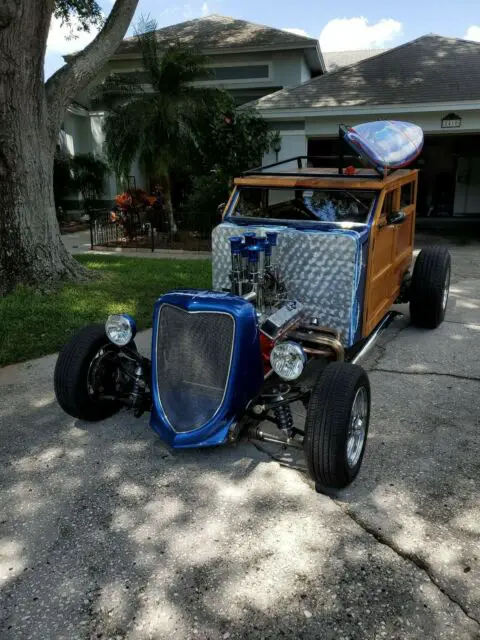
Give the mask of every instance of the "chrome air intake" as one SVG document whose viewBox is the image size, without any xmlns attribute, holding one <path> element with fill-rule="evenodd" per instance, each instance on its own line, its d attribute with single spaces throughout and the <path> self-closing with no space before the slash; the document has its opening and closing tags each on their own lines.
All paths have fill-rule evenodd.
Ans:
<svg viewBox="0 0 480 640">
<path fill-rule="evenodd" d="M 230 236 L 231 264 L 230 280 L 232 293 L 255 301 L 255 306 L 261 315 L 267 314 L 285 298 L 285 288 L 281 282 L 276 258 L 277 232 L 272 231 L 263 236 L 258 236 L 253 232 L 248 232 L 241 236 Z"/>
<path fill-rule="evenodd" d="M 189 312 L 175 306 L 163 303 L 159 310 L 156 357 L 158 393 L 161 405 L 170 426 L 176 433 L 185 433 L 199 428 L 212 419 L 222 406 L 230 373 L 235 332 L 235 321 L 229 313 L 207 311 Z"/>
</svg>

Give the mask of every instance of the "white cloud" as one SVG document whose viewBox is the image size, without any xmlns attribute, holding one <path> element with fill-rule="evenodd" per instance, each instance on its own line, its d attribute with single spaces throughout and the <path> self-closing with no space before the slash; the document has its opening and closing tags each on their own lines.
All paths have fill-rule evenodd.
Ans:
<svg viewBox="0 0 480 640">
<path fill-rule="evenodd" d="M 471 25 L 467 30 L 465 35 L 464 37 L 465 39 L 480 42 L 480 26 Z"/>
<path fill-rule="evenodd" d="M 283 28 L 282 30 L 293 34 L 305 37 L 311 37 L 305 30 L 298 28 Z"/>
<path fill-rule="evenodd" d="M 184 4 L 181 10 L 183 17 L 187 19 L 192 19 L 190 18 L 194 17 L 195 13 L 194 9 L 192 5 L 187 3 L 188 4 Z"/>
<path fill-rule="evenodd" d="M 337 18 L 330 21 L 323 29 L 320 35 L 320 44 L 323 51 L 335 51 L 380 48 L 385 46 L 402 33 L 402 24 L 391 18 L 381 20 L 370 25 L 366 17 L 355 17 L 353 18 Z"/>
<path fill-rule="evenodd" d="M 47 43 L 47 53 L 53 53 L 70 54 L 81 50 L 95 38 L 99 30 L 97 27 L 91 27 L 89 32 L 81 31 L 77 31 L 78 23 L 74 21 L 72 27 L 61 26 L 61 20 L 52 17 Z M 72 38 L 72 32 L 75 37 Z"/>
<path fill-rule="evenodd" d="M 207 3 L 208 2 L 204 2 L 201 9 L 202 15 L 203 16 L 207 16 L 210 12 L 209 7 Z"/>
</svg>

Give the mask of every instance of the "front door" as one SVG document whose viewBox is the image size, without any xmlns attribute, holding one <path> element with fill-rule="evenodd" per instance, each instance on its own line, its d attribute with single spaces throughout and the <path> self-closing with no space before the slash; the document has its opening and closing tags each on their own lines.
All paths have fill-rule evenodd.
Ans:
<svg viewBox="0 0 480 640">
<path fill-rule="evenodd" d="M 417 186 L 417 175 L 416 173 L 389 189 L 385 189 L 380 195 L 371 232 L 365 301 L 363 329 L 363 337 L 367 336 L 383 318 L 399 295 L 404 275 L 410 265 L 412 258 L 415 220 L 415 210 Z M 401 211 L 405 212 L 405 219 L 401 224 L 395 225 L 388 223 L 388 214 Z"/>
</svg>

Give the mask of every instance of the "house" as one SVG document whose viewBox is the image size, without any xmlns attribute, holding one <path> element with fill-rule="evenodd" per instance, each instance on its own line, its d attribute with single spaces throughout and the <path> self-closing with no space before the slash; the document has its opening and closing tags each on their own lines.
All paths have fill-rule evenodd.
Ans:
<svg viewBox="0 0 480 640">
<path fill-rule="evenodd" d="M 203 81 L 202 85 L 223 87 L 231 93 L 237 105 L 252 101 L 274 92 L 298 85 L 324 73 L 326 69 L 317 40 L 276 29 L 229 17 L 212 15 L 159 29 L 156 34 L 160 42 L 165 45 L 180 41 L 209 56 L 213 78 Z M 111 73 L 137 76 L 143 73 L 137 37 L 131 37 L 124 40 L 95 81 L 79 96 L 66 113 L 62 135 L 64 148 L 71 154 L 92 152 L 101 155 L 103 141 L 102 124 L 105 112 L 89 99 L 92 88 Z M 132 171 L 137 186 L 149 189 L 148 181 L 137 165 Z M 109 200 L 118 192 L 115 178 L 111 175 L 105 196 Z"/>
<path fill-rule="evenodd" d="M 425 133 L 425 148 L 416 165 L 421 168 L 418 198 L 418 212 L 420 216 L 449 216 L 460 217 L 480 214 L 480 43 L 430 34 L 340 68 L 301 84 L 261 98 L 252 105 L 270 122 L 270 126 L 282 133 L 282 147 L 279 154 L 280 159 L 298 155 L 333 156 L 338 153 L 338 127 L 340 123 L 353 124 L 376 119 L 395 119 L 412 121 L 422 127 Z M 327 65 L 331 68 L 334 62 L 326 56 Z"/>
<path fill-rule="evenodd" d="M 166 44 L 179 40 L 193 46 L 210 57 L 214 78 L 207 81 L 230 91 L 240 109 L 245 103 L 256 108 L 273 129 L 281 133 L 282 145 L 278 155 L 279 159 L 302 155 L 323 156 L 328 163 L 338 151 L 338 127 L 339 123 L 354 124 L 374 119 L 398 119 L 411 121 L 421 126 L 425 133 L 425 148 L 416 165 L 421 168 L 418 198 L 418 215 L 458 217 L 480 215 L 480 43 L 430 34 L 388 50 L 352 51 L 322 54 L 317 40 L 237 19 L 214 15 L 159 29 L 156 35 Z M 64 143 L 70 153 L 101 152 L 103 140 L 102 125 L 104 112 L 90 103 L 87 90 L 70 108 L 65 118 Z M 100 82 L 109 73 L 142 73 L 137 39 L 133 37 L 125 39 L 95 82 Z M 138 166 L 131 169 L 137 185 L 148 189 L 148 181 Z M 106 196 L 109 200 L 117 191 L 116 179 L 111 175 Z M 264 160 L 273 162 L 277 158 L 273 154 Z"/>
</svg>

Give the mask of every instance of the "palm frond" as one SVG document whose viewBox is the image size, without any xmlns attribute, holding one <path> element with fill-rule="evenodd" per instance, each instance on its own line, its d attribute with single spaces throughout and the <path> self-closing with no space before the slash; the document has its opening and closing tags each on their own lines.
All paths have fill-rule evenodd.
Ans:
<svg viewBox="0 0 480 640">
<path fill-rule="evenodd" d="M 106 77 L 104 81 L 95 87 L 91 92 L 89 97 L 91 101 L 106 110 L 114 110 L 119 104 L 121 105 L 145 93 L 142 83 L 139 80 L 133 73 L 115 73 Z"/>
<path fill-rule="evenodd" d="M 142 56 L 143 65 L 150 78 L 154 90 L 161 92 L 167 89 L 174 93 L 184 84 L 213 77 L 211 71 L 208 67 L 208 57 L 179 41 L 162 42 L 158 37 L 157 28 L 157 22 L 147 17 L 141 20 L 135 31 L 138 45 Z"/>
<path fill-rule="evenodd" d="M 145 133 L 145 122 L 149 117 L 148 103 L 138 100 L 134 100 L 118 107 L 107 115 L 103 126 L 105 135 L 105 142 L 104 149 L 108 162 L 118 177 L 123 177 L 130 172 L 130 168 L 142 147 Z"/>
<path fill-rule="evenodd" d="M 161 61 L 162 55 L 156 33 L 158 26 L 157 22 L 147 16 L 141 18 L 135 30 L 135 34 L 142 58 L 143 65 L 150 78 L 152 86 L 156 89 L 160 76 Z"/>
<path fill-rule="evenodd" d="M 210 58 L 179 42 L 175 42 L 166 49 L 161 59 L 161 64 L 162 88 L 168 87 L 179 90 L 184 86 L 190 83 L 203 80 L 207 80 L 213 77 L 212 71 L 207 65 Z"/>
<path fill-rule="evenodd" d="M 112 97 L 112 107 L 104 126 L 106 138 L 106 154 L 117 175 L 129 173 L 131 165 L 137 158 L 148 173 L 160 175 L 170 168 L 193 166 L 197 163 L 203 163 L 201 144 L 210 128 L 214 115 L 223 109 L 227 112 L 233 109 L 233 99 L 221 89 L 195 85 L 195 81 L 211 78 L 211 72 L 207 66 L 208 58 L 176 41 L 165 48 L 158 40 L 155 21 L 145 20 L 137 28 L 137 37 L 145 70 L 149 75 L 153 91 L 139 91 L 139 82 L 133 77 L 131 82 L 122 85 L 119 78 L 111 78 L 104 86 L 104 97 Z M 124 100 L 118 97 L 119 92 Z"/>
</svg>

